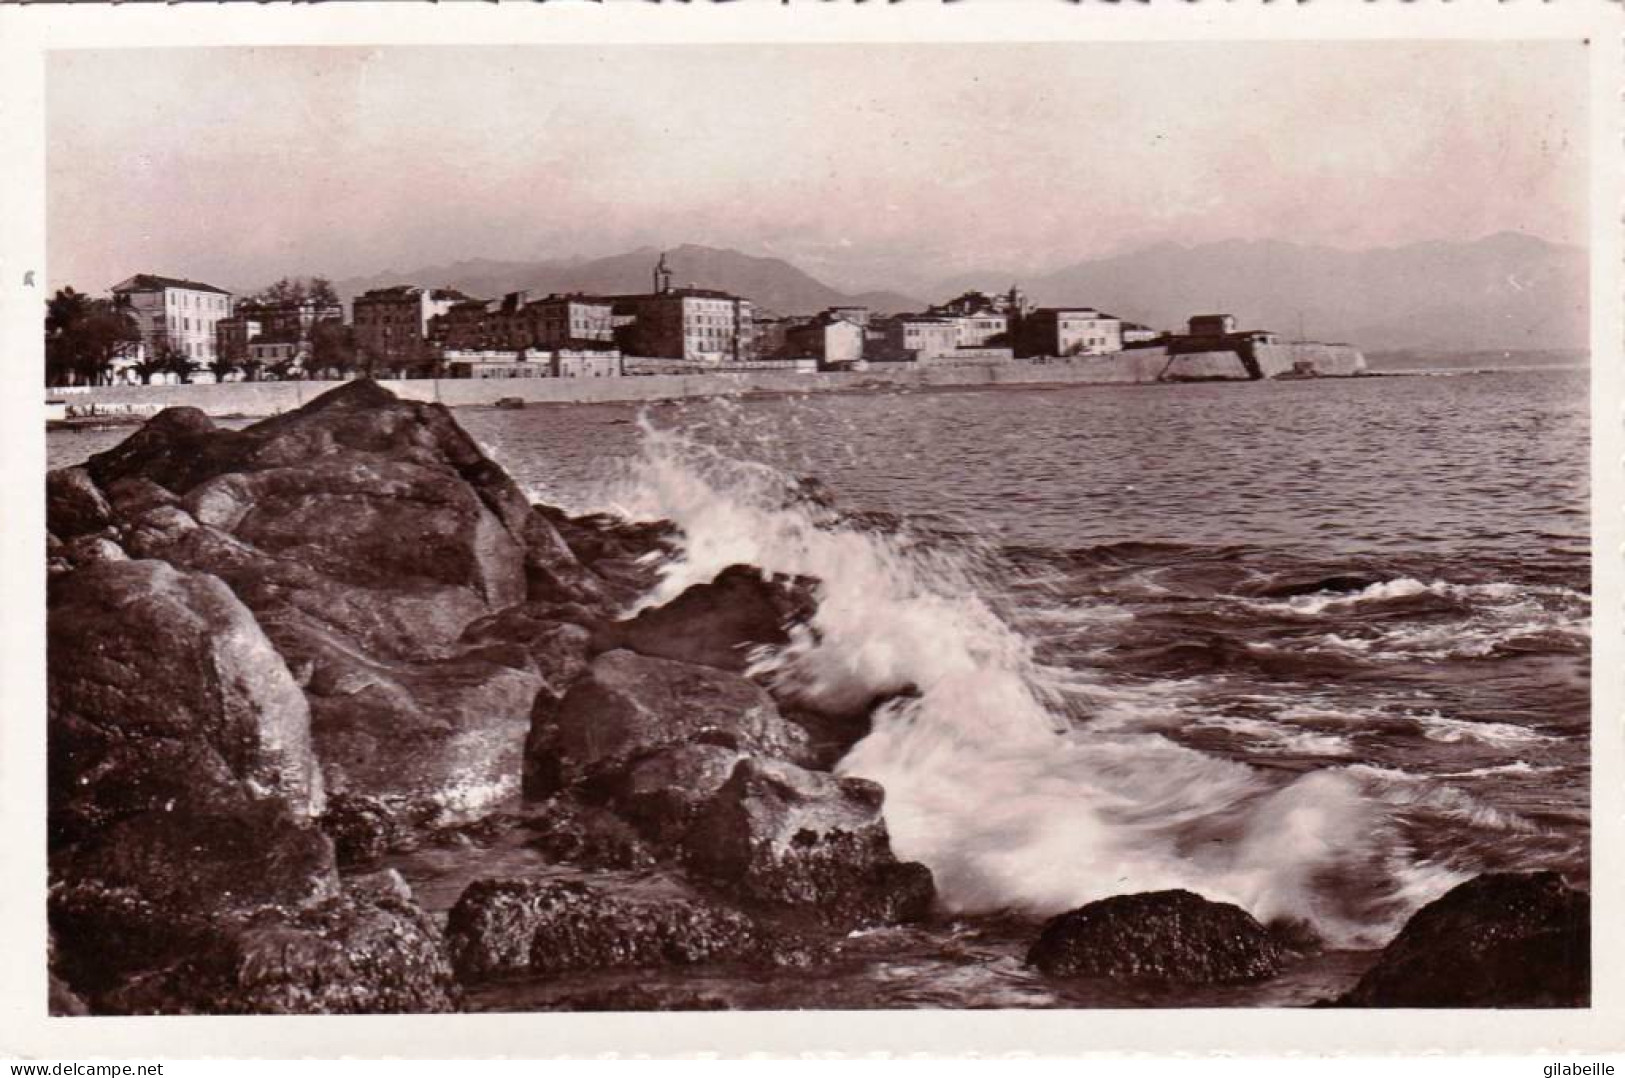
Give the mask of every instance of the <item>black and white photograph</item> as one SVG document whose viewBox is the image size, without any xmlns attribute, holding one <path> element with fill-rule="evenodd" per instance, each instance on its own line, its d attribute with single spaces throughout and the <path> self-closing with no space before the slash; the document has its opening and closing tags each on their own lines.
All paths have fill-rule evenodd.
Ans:
<svg viewBox="0 0 1625 1078">
<path fill-rule="evenodd" d="M 33 335 L 7 374 L 36 454 L 8 468 L 7 502 L 44 504 L 21 550 L 42 605 L 17 604 L 11 631 L 37 643 L 39 691 L 7 709 L 38 743 L 28 830 L 8 814 L 8 844 L 31 844 L 44 879 L 7 892 L 44 946 L 10 949 L 58 1038 L 111 1017 L 305 1016 L 721 1012 L 1133 1012 L 1340 1015 L 1339 1029 L 1416 1011 L 1595 1015 L 1605 1002 L 1591 926 L 1618 917 L 1618 858 L 1598 845 L 1619 819 L 1619 714 L 1599 711 L 1601 578 L 1617 569 L 1596 515 L 1618 510 L 1614 474 L 1595 470 L 1598 396 L 1620 344 L 1597 336 L 1600 256 L 1616 256 L 1618 135 L 1599 140 L 1598 41 L 1554 29 L 1520 35 L 1067 37 L 408 41 L 378 40 L 61 41 L 38 55 L 43 262 L 3 260 L 8 317 Z"/>
</svg>

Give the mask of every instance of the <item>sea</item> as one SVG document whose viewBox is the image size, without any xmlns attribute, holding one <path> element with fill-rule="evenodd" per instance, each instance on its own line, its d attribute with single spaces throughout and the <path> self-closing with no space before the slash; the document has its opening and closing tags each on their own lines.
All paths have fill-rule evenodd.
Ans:
<svg viewBox="0 0 1625 1078">
<path fill-rule="evenodd" d="M 1435 368 L 1367 379 L 856 393 L 617 405 L 458 409 L 457 418 L 537 501 L 680 524 L 684 539 L 643 606 L 660 602 L 738 562 L 820 580 L 818 613 L 781 652 L 759 656 L 755 674 L 805 702 L 835 706 L 903 690 L 838 767 L 881 783 L 895 852 L 933 869 L 940 907 L 931 923 L 855 936 L 828 968 L 780 971 L 709 967 L 503 982 L 472 993 L 477 1009 L 1303 1006 L 1346 990 L 1416 908 L 1482 871 L 1552 869 L 1589 885 L 1590 591 L 1588 371 L 1581 366 Z M 1299 943 L 1305 957 L 1264 985 L 1188 989 L 1049 981 L 1021 962 L 1042 919 L 1103 897 L 1170 887 L 1237 904 Z M 433 851 L 399 864 L 434 909 L 450 906 L 469 868 Z M 126 430 L 50 434 L 53 467 L 118 442 Z M 516 847 L 477 872 L 544 870 Z"/>
</svg>

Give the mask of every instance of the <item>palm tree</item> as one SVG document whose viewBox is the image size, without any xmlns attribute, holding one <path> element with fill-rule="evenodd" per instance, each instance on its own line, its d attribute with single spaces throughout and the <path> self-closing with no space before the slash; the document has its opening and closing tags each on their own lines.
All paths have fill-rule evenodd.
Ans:
<svg viewBox="0 0 1625 1078">
<path fill-rule="evenodd" d="M 192 376 L 202 365 L 188 356 L 185 352 L 172 346 L 165 346 L 160 351 L 160 369 L 175 376 L 180 384 L 189 384 Z"/>
<path fill-rule="evenodd" d="M 51 384 L 97 384 L 110 380 L 115 360 L 132 352 L 140 343 L 139 329 L 129 311 L 110 300 L 95 298 L 77 292 L 70 287 L 58 291 L 47 303 L 45 322 L 47 378 Z"/>
<path fill-rule="evenodd" d="M 207 365 L 207 369 L 212 373 L 217 383 L 224 383 L 237 368 L 237 364 L 230 358 L 221 353 Z"/>
</svg>

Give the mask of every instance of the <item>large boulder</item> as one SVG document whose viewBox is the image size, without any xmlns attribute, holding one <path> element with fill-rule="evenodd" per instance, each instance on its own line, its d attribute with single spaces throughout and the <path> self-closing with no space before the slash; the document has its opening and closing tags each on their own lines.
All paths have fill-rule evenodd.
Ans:
<svg viewBox="0 0 1625 1078">
<path fill-rule="evenodd" d="M 203 947 L 217 927 L 260 907 L 299 909 L 334 897 L 339 887 L 331 842 L 306 821 L 294 821 L 277 802 L 263 801 L 233 810 L 203 811 L 157 810 L 119 820 L 93 839 L 53 855 L 49 914 L 63 976 L 74 988 L 95 998 L 133 976 L 171 965 Z"/>
<path fill-rule="evenodd" d="M 607 610 L 623 607 L 644 596 L 658 584 L 660 563 L 675 549 L 678 530 L 670 521 L 631 522 L 600 513 L 574 517 L 555 507 L 536 505 L 534 514 L 545 521 L 564 544 L 573 559 L 590 570 L 595 589 L 600 593 L 598 604 Z M 545 549 L 540 543 L 532 542 L 529 549 L 536 551 Z"/>
<path fill-rule="evenodd" d="M 766 905 L 795 909 L 829 925 L 852 927 L 913 921 L 926 917 L 935 898 L 930 870 L 917 863 L 899 863 L 893 855 L 881 810 L 884 791 L 874 782 L 806 770 L 784 761 L 745 757 L 695 820 L 684 840 L 688 865 L 743 897 Z"/>
<path fill-rule="evenodd" d="M 217 429 L 195 409 L 168 409 L 116 448 L 91 458 L 84 472 L 104 489 L 121 488 L 128 523 L 165 503 L 151 488 L 173 494 L 190 516 L 215 534 L 158 556 L 222 575 L 262 617 L 300 613 L 353 636 L 367 648 L 398 658 L 443 657 L 469 620 L 524 600 L 534 563 L 547 566 L 549 600 L 562 591 L 592 600 L 598 593 L 591 574 L 533 511 L 520 489 L 438 405 L 401 401 L 375 383 L 361 379 L 329 392 L 297 410 L 236 431 Z"/>
<path fill-rule="evenodd" d="M 1356 986 L 1337 1002 L 1345 1006 L 1425 1008 L 1486 1007 L 1587 1007 L 1591 995 L 1590 896 L 1571 887 L 1555 872 L 1486 874 L 1461 884 L 1415 913 Z"/>
<path fill-rule="evenodd" d="M 314 745 L 332 787 L 388 803 L 401 814 L 457 819 L 481 812 L 516 792 L 534 699 L 545 690 L 554 702 L 587 661 L 588 629 L 554 619 L 545 626 L 506 612 L 569 608 L 582 620 L 602 619 L 609 613 L 594 577 L 518 487 L 438 405 L 402 401 L 364 379 L 338 388 L 297 410 L 236 431 L 219 429 L 193 410 L 166 410 L 116 449 L 93 457 L 79 475 L 56 481 L 63 490 L 110 491 L 117 533 L 136 556 L 219 577 L 251 612 L 310 700 Z M 70 539 L 56 544 L 54 565 L 63 571 L 115 553 L 102 544 Z"/>
<path fill-rule="evenodd" d="M 748 959 L 760 953 L 761 938 L 751 920 L 739 912 L 721 907 L 671 879 L 616 879 L 608 876 L 591 880 L 493 879 L 476 881 L 467 888 L 448 916 L 447 941 L 453 966 L 465 983 L 518 972 L 549 973 L 631 966 L 685 965 L 708 961 Z"/>
<path fill-rule="evenodd" d="M 805 751 L 806 733 L 780 716 L 772 700 L 761 688 L 739 676 L 708 667 L 643 656 L 617 649 L 598 657 L 556 704 L 539 696 L 526 750 L 525 790 L 531 796 L 546 796 L 562 788 L 586 784 L 608 790 L 640 759 L 683 744 L 704 743 L 773 756 L 795 757 Z"/>
<path fill-rule="evenodd" d="M 519 793 L 524 746 L 534 702 L 546 684 L 530 669 L 468 657 L 413 663 L 369 658 L 318 632 L 300 637 L 272 628 L 303 675 L 312 713 L 312 738 L 331 790 L 380 799 L 416 823 L 468 819 Z"/>
<path fill-rule="evenodd" d="M 46 489 L 47 526 L 50 533 L 63 540 L 100 532 L 112 523 L 113 515 L 109 502 L 86 468 L 76 466 L 51 471 L 47 474 Z"/>
<path fill-rule="evenodd" d="M 1269 978 L 1279 973 L 1287 953 L 1249 913 L 1237 906 L 1210 901 L 1188 891 L 1172 890 L 1110 897 L 1075 909 L 1047 921 L 1027 956 L 1027 963 L 1050 975 L 1112 978 L 1121 981 L 1149 981 L 1174 984 L 1205 984 L 1243 982 Z"/>
<path fill-rule="evenodd" d="M 208 811 L 239 807 L 255 799 L 272 798 L 306 818 L 321 812 L 324 785 L 311 745 L 309 706 L 283 661 L 245 607 L 219 579 L 146 561 L 94 561 L 55 580 L 48 609 L 48 659 L 50 830 L 54 845 L 74 841 L 125 817 L 151 811 Z"/>
<path fill-rule="evenodd" d="M 343 454 L 279 468 L 225 473 L 188 491 L 181 504 L 200 523 L 221 529 L 264 553 L 312 567 L 352 586 L 387 590 L 463 588 L 495 610 L 525 598 L 524 548 L 474 489 L 444 463 L 380 460 L 367 456 Z"/>
<path fill-rule="evenodd" d="M 523 818 L 524 827 L 533 835 L 526 844 L 552 861 L 599 869 L 626 869 L 650 867 L 656 863 L 656 856 L 643 841 L 634 827 L 619 815 L 601 806 L 583 803 L 565 795 L 531 808 Z"/>
<path fill-rule="evenodd" d="M 540 675 L 553 695 L 559 697 L 590 663 L 592 631 L 582 623 L 595 621 L 586 609 L 573 604 L 527 603 L 514 606 L 476 620 L 465 628 L 458 642 L 465 655 L 477 655 L 493 661 L 522 664 Z"/>
<path fill-rule="evenodd" d="M 150 481 L 174 494 L 181 494 L 205 479 L 226 469 L 242 444 L 241 432 L 218 428 L 201 410 L 194 407 L 170 407 L 156 414 L 129 437 L 113 448 L 90 458 L 85 468 L 102 488 L 109 488 L 121 479 L 138 478 Z"/>
<path fill-rule="evenodd" d="M 101 1014 L 288 1014 L 448 1013 L 459 1009 L 460 993 L 448 962 L 439 928 L 408 895 L 364 884 L 308 908 L 293 910 L 272 906 L 212 927 L 180 961 L 127 980 L 99 997 Z"/>
<path fill-rule="evenodd" d="M 613 793 L 614 806 L 657 843 L 668 848 L 679 846 L 698 817 L 732 777 L 735 767 L 745 756 L 737 749 L 716 744 L 694 743 L 681 745 L 640 759 L 627 771 Z"/>
<path fill-rule="evenodd" d="M 622 648 L 648 656 L 744 672 L 759 649 L 779 647 L 789 642 L 788 627 L 809 618 L 817 606 L 809 582 L 766 578 L 755 567 L 736 565 L 723 570 L 713 581 L 691 586 L 668 603 L 642 611 L 631 619 L 602 626 L 593 638 L 596 651 Z"/>
<path fill-rule="evenodd" d="M 116 480 L 109 484 L 106 495 L 115 516 L 122 522 L 129 522 L 156 508 L 178 505 L 179 497 L 162 486 L 143 476 L 128 476 Z"/>
</svg>

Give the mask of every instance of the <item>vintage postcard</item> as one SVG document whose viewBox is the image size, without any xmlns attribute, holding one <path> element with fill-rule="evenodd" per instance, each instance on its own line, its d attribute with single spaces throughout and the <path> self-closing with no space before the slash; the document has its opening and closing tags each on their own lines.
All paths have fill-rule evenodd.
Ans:
<svg viewBox="0 0 1625 1078">
<path fill-rule="evenodd" d="M 959 4 L 137 5 L 0 9 L 5 210 L 6 510 L 4 1044 L 15 1056 L 562 1055 L 602 1052 L 1567 1052 L 1624 1048 L 1620 579 L 1620 36 L 1617 4 L 1114 5 L 974 0 Z"/>
</svg>

